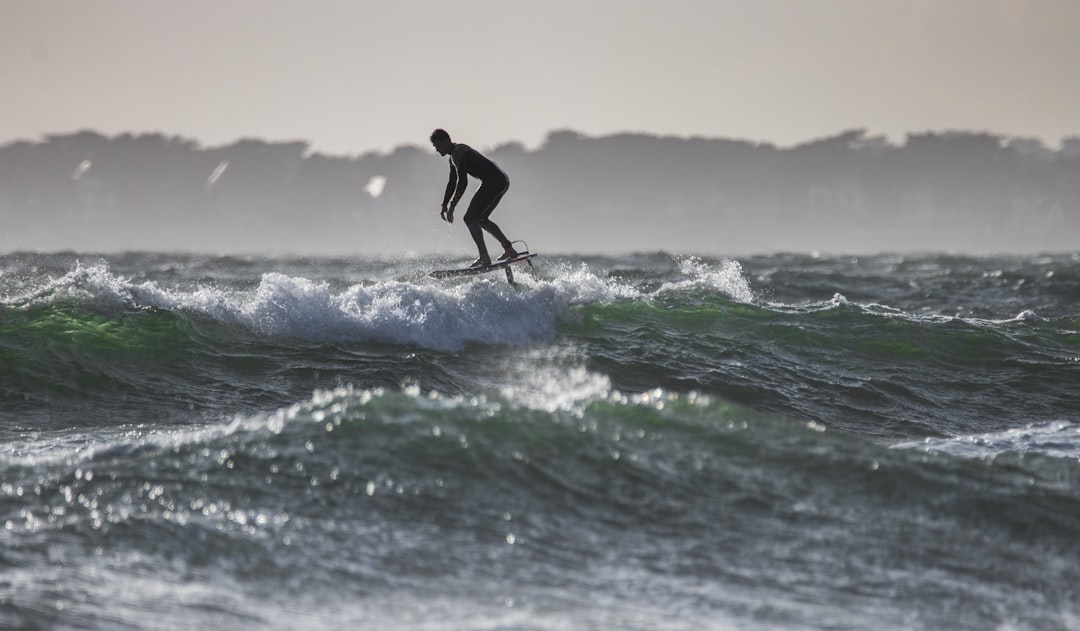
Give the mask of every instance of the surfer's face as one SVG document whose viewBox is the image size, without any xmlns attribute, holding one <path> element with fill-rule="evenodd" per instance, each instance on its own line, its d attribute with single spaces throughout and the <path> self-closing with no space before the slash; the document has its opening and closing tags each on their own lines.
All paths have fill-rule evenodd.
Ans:
<svg viewBox="0 0 1080 631">
<path fill-rule="evenodd" d="M 452 143 L 447 141 L 441 140 L 433 140 L 432 143 L 435 149 L 441 156 L 444 156 L 451 152 L 452 147 Z"/>
</svg>

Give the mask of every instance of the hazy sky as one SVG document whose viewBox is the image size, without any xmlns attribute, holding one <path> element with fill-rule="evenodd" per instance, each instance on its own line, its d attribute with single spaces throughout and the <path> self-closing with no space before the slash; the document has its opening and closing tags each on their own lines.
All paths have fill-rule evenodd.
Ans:
<svg viewBox="0 0 1080 631">
<path fill-rule="evenodd" d="M 1052 146 L 1080 131 L 1080 0 L 218 0 L 0 0 L 0 143 L 89 128 L 108 134 L 161 131 L 219 146 L 243 137 L 308 141 L 320 152 L 352 154 L 426 142 L 432 127 L 443 126 L 458 139 L 482 148 L 517 140 L 535 147 L 551 130 L 570 128 L 593 136 L 621 131 L 747 139 L 791 145 L 859 126 L 900 140 L 908 132 L 956 129 L 1038 137 Z"/>
</svg>

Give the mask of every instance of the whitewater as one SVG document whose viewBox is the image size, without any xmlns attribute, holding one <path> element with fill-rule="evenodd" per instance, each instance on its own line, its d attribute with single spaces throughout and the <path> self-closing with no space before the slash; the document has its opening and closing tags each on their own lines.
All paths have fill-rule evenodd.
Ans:
<svg viewBox="0 0 1080 631">
<path fill-rule="evenodd" d="M 453 257 L 214 256 L 184 253 L 15 253 L 0 257 L 0 627 L 18 629 L 923 629 L 1075 629 L 1080 623 L 1080 423 L 1076 393 L 1080 378 L 1080 253 L 1021 256 L 772 254 L 734 258 L 672 253 L 542 255 L 514 288 L 499 274 L 453 280 L 432 280 L 427 272 L 456 262 Z"/>
</svg>

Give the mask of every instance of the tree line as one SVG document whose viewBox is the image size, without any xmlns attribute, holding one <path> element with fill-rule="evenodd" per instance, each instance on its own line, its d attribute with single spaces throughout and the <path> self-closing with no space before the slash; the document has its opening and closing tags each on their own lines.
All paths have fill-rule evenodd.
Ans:
<svg viewBox="0 0 1080 631">
<path fill-rule="evenodd" d="M 788 148 L 734 139 L 665 137 L 631 133 L 591 137 L 567 130 L 553 132 L 534 150 L 516 142 L 483 149 L 509 173 L 513 184 L 495 217 L 511 238 L 527 238 L 536 250 L 585 253 L 665 250 L 708 254 L 816 250 L 846 252 L 890 250 L 1023 251 L 1075 249 L 1080 227 L 1080 138 L 1067 138 L 1055 149 L 1036 140 L 1005 137 L 986 132 L 911 133 L 898 144 L 858 128 Z M 91 130 L 0 145 L 0 215 L 4 249 L 291 251 L 385 255 L 392 252 L 471 249 L 463 227 L 449 233 L 437 216 L 449 167 L 427 146 L 403 145 L 390 152 L 346 156 L 315 153 L 308 143 L 244 139 L 221 147 L 205 147 L 190 139 L 159 134 L 105 136 Z"/>
</svg>

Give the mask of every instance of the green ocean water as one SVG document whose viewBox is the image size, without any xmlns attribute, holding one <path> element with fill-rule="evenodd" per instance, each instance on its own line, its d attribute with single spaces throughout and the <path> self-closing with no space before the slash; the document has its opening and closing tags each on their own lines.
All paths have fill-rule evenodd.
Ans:
<svg viewBox="0 0 1080 631">
<path fill-rule="evenodd" d="M 541 256 L 516 290 L 498 276 L 436 282 L 425 274 L 446 261 L 148 254 L 18 253 L 0 257 L 0 627 L 33 629 L 180 628 L 653 629 L 1076 628 L 1080 543 L 1080 312 L 1080 257 L 1070 254 L 1023 257 L 773 255 L 732 259 L 669 254 Z"/>
</svg>

